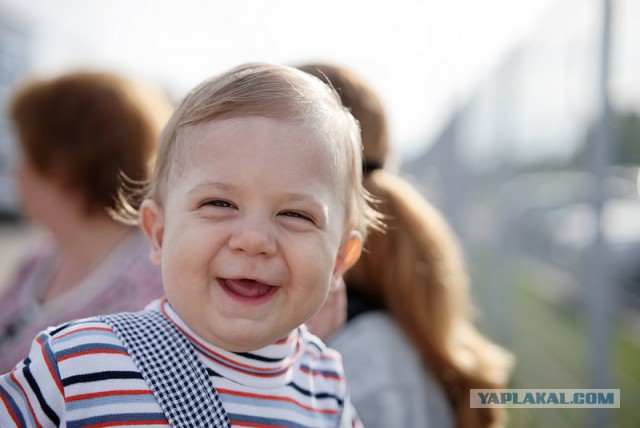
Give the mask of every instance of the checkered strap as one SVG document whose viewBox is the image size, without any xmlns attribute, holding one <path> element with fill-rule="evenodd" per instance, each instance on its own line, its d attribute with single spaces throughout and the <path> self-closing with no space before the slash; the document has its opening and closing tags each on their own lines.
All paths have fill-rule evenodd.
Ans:
<svg viewBox="0 0 640 428">
<path fill-rule="evenodd" d="M 111 327 L 122 342 L 154 394 L 171 426 L 178 428 L 199 428 L 203 427 L 230 428 L 230 420 L 210 379 L 203 364 L 199 359 L 188 339 L 162 314 L 154 309 L 137 313 L 123 313 L 98 317 Z"/>
</svg>

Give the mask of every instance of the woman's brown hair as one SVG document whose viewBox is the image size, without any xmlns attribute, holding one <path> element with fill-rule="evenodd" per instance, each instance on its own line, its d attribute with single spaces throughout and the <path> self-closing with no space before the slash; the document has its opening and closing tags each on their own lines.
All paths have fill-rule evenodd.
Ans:
<svg viewBox="0 0 640 428">
<path fill-rule="evenodd" d="M 448 397 L 454 411 L 456 424 L 458 428 L 495 427 L 505 423 L 504 409 L 492 408 L 470 408 L 469 389 L 505 388 L 512 363 L 512 355 L 482 335 L 472 322 L 468 279 L 463 256 L 455 235 L 444 217 L 405 179 L 382 169 L 388 148 L 388 139 L 386 127 L 384 109 L 377 95 L 363 79 L 346 69 L 325 64 L 310 64 L 300 68 L 330 83 L 342 97 L 342 102 L 360 122 L 365 156 L 365 164 L 374 165 L 364 177 L 364 186 L 378 202 L 376 208 L 385 217 L 386 231 L 373 230 L 369 235 L 361 258 L 345 275 L 346 288 L 354 290 L 388 311 L 404 332 L 419 353 L 423 362 L 438 379 Z"/>
<path fill-rule="evenodd" d="M 80 192 L 84 199 L 86 212 L 113 208 L 120 184 L 120 175 L 124 174 L 134 180 L 146 179 L 160 133 L 172 110 L 169 100 L 158 90 L 113 73 L 86 71 L 68 73 L 48 80 L 33 80 L 25 82 L 15 93 L 11 105 L 11 115 L 21 147 L 26 157 L 42 175 L 58 180 L 66 187 Z"/>
</svg>

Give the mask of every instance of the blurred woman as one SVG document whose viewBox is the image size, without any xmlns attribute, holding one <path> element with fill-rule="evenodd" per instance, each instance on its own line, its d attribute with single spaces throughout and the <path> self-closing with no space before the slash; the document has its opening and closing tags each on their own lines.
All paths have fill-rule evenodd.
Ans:
<svg viewBox="0 0 640 428">
<path fill-rule="evenodd" d="M 89 71 L 69 73 L 50 80 L 33 80 L 19 88 L 12 99 L 11 112 L 22 154 L 16 168 L 16 178 L 24 215 L 42 229 L 29 253 L 25 255 L 12 282 L 6 286 L 0 301 L 0 373 L 8 372 L 27 352 L 36 333 L 48 326 L 85 316 L 139 309 L 162 293 L 159 269 L 150 263 L 147 241 L 139 229 L 115 221 L 108 214 L 114 207 L 116 193 L 123 175 L 134 180 L 143 180 L 147 175 L 160 132 L 172 110 L 170 103 L 159 91 L 115 74 Z"/>
<path fill-rule="evenodd" d="M 353 403 L 367 428 L 388 427 L 418 428 L 431 427 L 496 427 L 505 424 L 503 409 L 494 408 L 470 408 L 469 390 L 473 388 L 505 388 L 512 362 L 511 355 L 481 334 L 470 319 L 471 305 L 467 274 L 457 239 L 443 216 L 405 179 L 384 169 L 389 145 L 386 115 L 381 100 L 368 83 L 348 69 L 326 64 L 308 64 L 299 68 L 329 82 L 340 94 L 342 101 L 360 123 L 364 153 L 364 185 L 378 203 L 376 207 L 385 217 L 386 231 L 374 231 L 369 235 L 361 258 L 345 276 L 348 301 L 347 324 L 327 341 L 342 354 Z M 309 328 L 327 337 L 326 327 L 315 318 Z M 332 296 L 328 302 L 340 304 L 340 297 Z M 321 313 L 319 317 L 326 321 L 327 315 Z"/>
</svg>

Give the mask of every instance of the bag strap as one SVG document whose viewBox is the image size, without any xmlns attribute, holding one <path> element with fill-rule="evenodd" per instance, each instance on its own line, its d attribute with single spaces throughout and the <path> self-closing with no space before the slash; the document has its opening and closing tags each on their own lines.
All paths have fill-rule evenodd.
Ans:
<svg viewBox="0 0 640 428">
<path fill-rule="evenodd" d="M 197 354 L 189 341 L 171 321 L 158 311 L 149 310 L 137 313 L 123 313 L 97 317 L 111 327 L 124 346 L 149 386 L 160 405 L 171 426 L 178 428 L 230 428 L 230 421 L 214 386 Z"/>
</svg>

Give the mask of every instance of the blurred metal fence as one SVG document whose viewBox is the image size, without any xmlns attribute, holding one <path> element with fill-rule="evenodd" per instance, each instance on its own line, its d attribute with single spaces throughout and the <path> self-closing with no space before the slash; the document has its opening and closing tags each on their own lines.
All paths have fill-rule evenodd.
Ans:
<svg viewBox="0 0 640 428">
<path fill-rule="evenodd" d="M 638 194 L 640 155 L 640 126 L 635 126 L 640 108 L 640 79 L 628 78 L 637 74 L 640 33 L 640 5 L 630 0 L 565 1 L 551 10 L 536 35 L 510 55 L 456 113 L 427 153 L 403 164 L 402 170 L 444 211 L 458 233 L 468 255 L 476 302 L 483 314 L 480 322 L 493 338 L 513 350 L 519 359 L 514 381 L 521 387 L 620 388 L 624 412 L 597 409 L 531 413 L 525 416 L 514 414 L 515 426 L 589 426 L 593 427 L 640 426 L 640 411 L 632 404 L 640 400 L 640 351 L 638 330 L 640 287 L 640 198 Z M 534 384 L 545 379 L 554 385 Z"/>
</svg>

